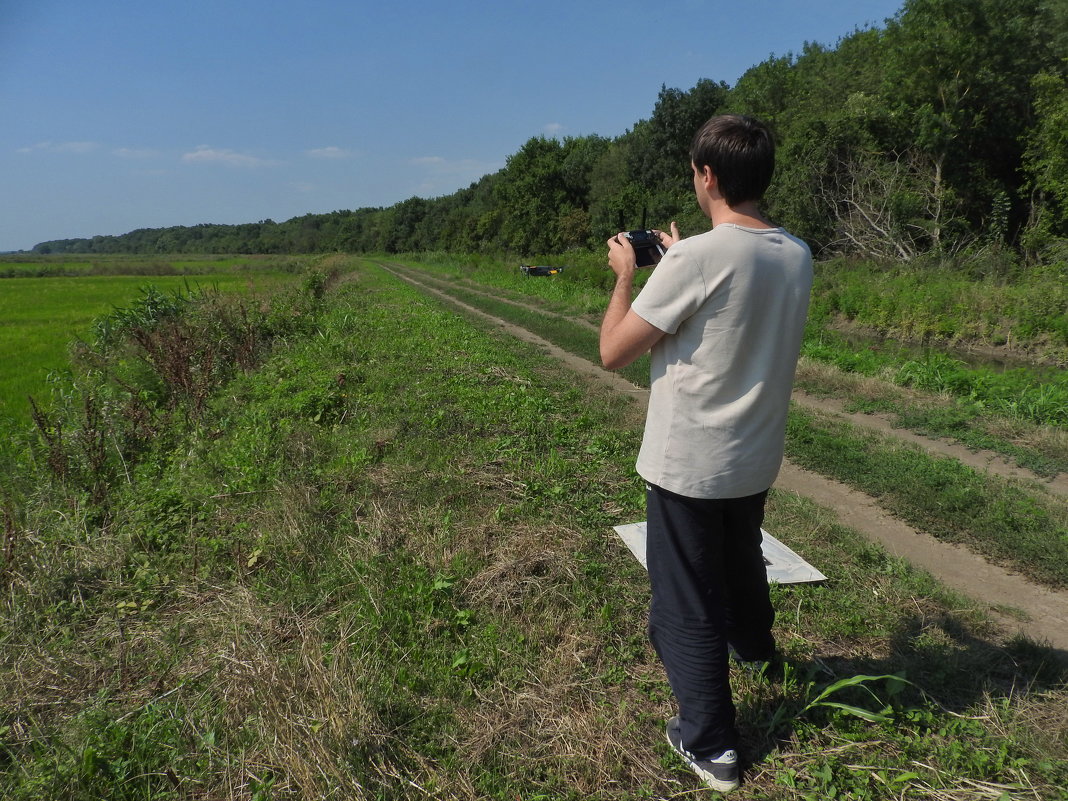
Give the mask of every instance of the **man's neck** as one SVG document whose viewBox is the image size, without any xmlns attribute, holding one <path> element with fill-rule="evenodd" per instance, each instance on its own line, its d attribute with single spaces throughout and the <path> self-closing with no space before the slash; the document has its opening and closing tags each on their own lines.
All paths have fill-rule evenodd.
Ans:
<svg viewBox="0 0 1068 801">
<path fill-rule="evenodd" d="M 721 201 L 712 205 L 711 219 L 713 227 L 720 224 L 729 223 L 744 227 L 760 229 L 776 228 L 760 212 L 758 205 L 755 201 L 747 201 L 732 207 L 727 205 L 725 201 Z"/>
</svg>

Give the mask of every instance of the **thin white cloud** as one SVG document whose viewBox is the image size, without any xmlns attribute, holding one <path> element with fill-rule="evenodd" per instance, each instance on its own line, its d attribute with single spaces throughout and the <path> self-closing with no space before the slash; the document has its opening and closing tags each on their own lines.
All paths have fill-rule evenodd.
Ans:
<svg viewBox="0 0 1068 801">
<path fill-rule="evenodd" d="M 560 133 L 564 128 L 564 127 L 561 123 L 547 123 L 542 129 L 545 134 L 550 137 L 554 137 Z"/>
<path fill-rule="evenodd" d="M 192 163 L 222 164 L 227 166 L 240 167 L 253 167 L 272 166 L 278 163 L 245 153 L 223 148 L 215 148 L 205 145 L 200 145 L 193 151 L 183 154 L 181 158 L 183 162 Z"/>
<path fill-rule="evenodd" d="M 146 148 L 135 148 L 121 147 L 113 150 L 112 153 L 116 156 L 123 158 L 134 159 L 143 159 L 152 158 L 158 156 L 159 152 L 155 150 Z"/>
<path fill-rule="evenodd" d="M 352 157 L 352 152 L 346 149 L 334 146 L 311 149 L 306 151 L 306 155 L 313 158 L 328 159 L 346 159 Z"/>
<path fill-rule="evenodd" d="M 82 154 L 94 151 L 99 147 L 98 143 L 82 141 L 63 142 L 59 143 L 49 141 L 45 141 L 26 147 L 18 148 L 17 152 L 22 153 L 44 152 L 57 153 L 65 153 Z"/>
<path fill-rule="evenodd" d="M 415 194 L 422 196 L 432 196 L 453 190 L 458 183 L 473 182 L 485 175 L 500 169 L 503 163 L 492 163 L 469 159 L 450 160 L 439 156 L 424 156 L 409 159 L 407 164 L 421 169 L 420 181 L 415 190 Z"/>
<path fill-rule="evenodd" d="M 435 175 L 477 174 L 479 176 L 500 169 L 504 164 L 484 162 L 473 159 L 450 160 L 439 156 L 426 156 L 422 157 L 411 158 L 408 163 L 413 166 L 428 168 L 428 172 Z"/>
</svg>

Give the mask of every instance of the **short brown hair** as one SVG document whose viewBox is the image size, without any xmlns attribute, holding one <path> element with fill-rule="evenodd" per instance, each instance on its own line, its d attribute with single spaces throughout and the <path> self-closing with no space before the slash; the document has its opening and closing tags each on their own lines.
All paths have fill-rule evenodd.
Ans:
<svg viewBox="0 0 1068 801">
<path fill-rule="evenodd" d="M 690 158 L 700 172 L 707 165 L 717 177 L 720 191 L 730 207 L 746 201 L 759 201 L 770 184 L 775 165 L 775 145 L 770 130 L 761 122 L 751 117 L 740 115 L 720 115 L 711 118 L 696 132 L 691 145 Z"/>
</svg>

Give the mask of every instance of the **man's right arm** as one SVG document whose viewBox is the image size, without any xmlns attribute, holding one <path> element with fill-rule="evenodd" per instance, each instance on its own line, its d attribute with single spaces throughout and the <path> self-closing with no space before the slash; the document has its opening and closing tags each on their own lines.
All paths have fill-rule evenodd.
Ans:
<svg viewBox="0 0 1068 801">
<path fill-rule="evenodd" d="M 600 328 L 600 353 L 603 365 L 608 369 L 616 369 L 629 365 L 656 344 L 665 333 L 637 315 L 631 308 L 634 275 L 636 268 L 633 248 L 625 237 L 615 237 L 609 241 L 609 265 L 616 274 L 616 281 Z"/>
</svg>

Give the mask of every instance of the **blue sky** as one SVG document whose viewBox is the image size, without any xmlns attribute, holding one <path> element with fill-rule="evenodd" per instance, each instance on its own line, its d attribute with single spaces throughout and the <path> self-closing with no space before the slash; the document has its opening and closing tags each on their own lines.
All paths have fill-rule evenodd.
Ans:
<svg viewBox="0 0 1068 801">
<path fill-rule="evenodd" d="M 0 0 L 0 251 L 28 249 L 40 241 L 195 223 L 239 223 L 370 206 L 387 206 L 412 196 L 434 197 L 450 193 L 497 169 L 532 136 L 619 135 L 651 112 L 661 85 L 689 90 L 701 77 L 733 84 L 745 70 L 769 57 L 798 51 L 807 40 L 830 45 L 859 26 L 880 25 L 901 7 L 890 0 L 753 0 L 746 4 L 714 0 L 481 2 L 318 0 L 183 0 L 179 3 L 120 0 Z"/>
</svg>

